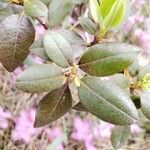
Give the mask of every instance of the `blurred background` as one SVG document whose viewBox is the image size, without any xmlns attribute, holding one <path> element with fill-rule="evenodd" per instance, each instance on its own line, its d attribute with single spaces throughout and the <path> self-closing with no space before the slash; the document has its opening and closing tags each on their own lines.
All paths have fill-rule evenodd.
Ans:
<svg viewBox="0 0 150 150">
<path fill-rule="evenodd" d="M 40 128 L 34 128 L 33 126 L 36 106 L 43 95 L 25 93 L 15 88 L 15 83 L 16 77 L 25 69 L 27 65 L 31 65 L 33 63 L 43 63 L 41 59 L 37 57 L 33 56 L 29 56 L 28 60 L 25 65 L 15 70 L 14 73 L 9 73 L 0 65 L 0 150 L 111 150 L 112 148 L 110 143 L 110 139 L 111 131 L 114 126 L 105 122 L 101 121 L 95 117 L 85 112 L 80 112 L 73 110 L 67 114 L 62 118 L 50 125 Z M 138 46 L 142 48 L 143 54 L 142 62 L 147 61 L 148 57 L 146 56 L 150 55 L 150 0 L 131 0 L 131 6 L 130 4 L 131 11 L 128 15 L 128 19 L 121 29 L 115 35 L 112 39 L 117 41 L 131 43 Z M 140 120 L 140 124 L 133 124 L 131 127 L 132 134 L 129 139 L 126 145 L 121 150 L 150 150 L 150 122 L 145 118 L 141 115 Z M 44 31 L 43 27 L 37 24 L 36 33 L 36 38 L 43 35 Z M 86 37 L 85 37 L 88 42 L 89 35 L 85 33 Z M 76 5 L 74 9 L 78 9 L 79 5 Z M 73 21 L 71 19 L 71 24 Z"/>
</svg>

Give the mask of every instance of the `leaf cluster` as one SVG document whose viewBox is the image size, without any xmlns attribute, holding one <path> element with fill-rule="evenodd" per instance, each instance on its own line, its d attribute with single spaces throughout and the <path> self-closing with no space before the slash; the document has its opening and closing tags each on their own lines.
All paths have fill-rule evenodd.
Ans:
<svg viewBox="0 0 150 150">
<path fill-rule="evenodd" d="M 102 40 L 110 29 L 118 27 L 124 20 L 126 9 L 126 0 L 111 0 L 106 4 L 105 0 L 98 1 L 94 0 L 86 1 L 88 0 L 40 0 L 25 0 L 21 1 L 17 0 L 11 0 L 11 3 L 4 2 L 0 2 L 0 60 L 4 67 L 10 72 L 12 72 L 24 62 L 29 54 L 30 53 L 42 58 L 45 63 L 40 65 L 38 64 L 32 65 L 25 70 L 17 79 L 16 84 L 20 90 L 31 93 L 38 93 L 47 92 L 47 93 L 40 102 L 37 107 L 36 116 L 34 126 L 39 127 L 49 124 L 63 116 L 72 109 L 88 112 L 103 120 L 116 125 L 116 127 L 112 133 L 112 144 L 115 149 L 119 148 L 126 140 L 130 132 L 130 125 L 138 121 L 138 109 L 140 108 L 146 117 L 150 119 L 150 105 L 149 101 L 150 94 L 149 90 L 150 76 L 149 77 L 150 69 L 149 65 L 142 68 L 138 65 L 137 57 L 140 52 L 139 48 L 130 44 L 115 42 L 103 42 Z M 99 39 L 89 44 L 75 31 L 70 28 L 62 28 L 63 24 L 69 15 L 73 17 L 75 7 L 87 6 L 89 3 L 93 20 L 89 17 L 85 18 L 80 13 L 78 20 L 80 24 L 79 29 L 89 33 Z M 38 20 L 45 29 L 46 30 L 44 35 L 35 41 L 35 20 Z M 102 77 L 106 77 L 110 80 L 102 80 Z"/>
</svg>

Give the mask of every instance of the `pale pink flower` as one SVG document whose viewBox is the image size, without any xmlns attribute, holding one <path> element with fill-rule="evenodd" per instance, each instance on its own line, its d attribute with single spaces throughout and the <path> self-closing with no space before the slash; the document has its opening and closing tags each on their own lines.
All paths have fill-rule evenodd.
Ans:
<svg viewBox="0 0 150 150">
<path fill-rule="evenodd" d="M 74 130 L 71 136 L 72 136 L 73 139 L 78 140 L 83 140 L 84 141 L 88 139 L 89 140 L 91 140 L 93 136 L 92 133 L 92 131 L 89 121 L 85 120 L 80 119 L 82 118 L 76 117 L 74 120 Z"/>
<path fill-rule="evenodd" d="M 132 16 L 130 16 L 126 22 L 126 25 L 125 23 L 124 28 L 126 32 L 130 32 L 131 30 L 134 26 L 136 23 L 136 25 L 143 22 L 144 18 L 144 17 L 137 13 Z"/>
<path fill-rule="evenodd" d="M 63 134 L 62 130 L 58 127 L 54 127 L 56 128 L 49 129 L 49 128 L 45 130 L 46 133 L 49 140 L 53 140 L 58 137 L 62 135 Z"/>
<path fill-rule="evenodd" d="M 115 126 L 111 124 L 103 121 L 101 121 L 101 123 L 95 127 L 93 131 L 94 135 L 94 136 L 98 138 L 98 137 L 103 138 L 110 138 L 112 128 Z"/>
<path fill-rule="evenodd" d="M 136 39 L 139 43 L 141 47 L 142 47 L 145 52 L 150 53 L 150 31 L 144 31 L 140 29 L 136 29 L 134 33 L 134 35 Z"/>
<path fill-rule="evenodd" d="M 17 76 L 23 72 L 23 69 L 20 67 L 19 67 L 16 69 L 15 70 L 12 74 L 11 72 L 11 78 L 10 83 L 13 87 L 14 86 L 16 82 Z"/>
<path fill-rule="evenodd" d="M 133 134 L 137 134 L 141 132 L 142 130 L 137 124 L 133 124 L 129 127 L 131 127 L 131 133 Z"/>
<path fill-rule="evenodd" d="M 57 138 L 59 138 L 62 134 L 63 136 L 63 133 L 61 129 L 57 127 L 50 129 L 49 128 L 45 130 L 48 140 L 51 141 L 51 142 Z M 58 146 L 57 144 L 57 149 L 55 150 L 64 150 L 63 144 L 61 142 Z"/>
<path fill-rule="evenodd" d="M 37 39 L 42 36 L 44 35 L 45 31 L 44 27 L 41 25 L 37 25 L 36 28 L 36 39 Z"/>
<path fill-rule="evenodd" d="M 92 131 L 92 127 L 89 121 L 87 120 L 82 120 L 81 118 L 77 117 L 74 119 L 74 130 L 71 135 L 72 139 L 80 141 L 83 141 L 85 146 L 86 150 L 95 150 L 95 149 L 92 143 L 93 136 Z"/>
<path fill-rule="evenodd" d="M 13 141 L 22 141 L 26 143 L 29 143 L 33 136 L 37 134 L 41 131 L 41 128 L 37 128 L 39 129 L 33 127 L 34 122 L 35 118 L 35 109 L 31 109 L 33 108 L 22 111 L 18 117 L 16 118 L 15 123 L 15 127 L 12 133 L 12 137 Z"/>
<path fill-rule="evenodd" d="M 4 111 L 4 109 L 0 107 L 0 128 L 4 129 L 8 128 L 9 124 L 8 119 L 11 119 L 12 118 L 12 114 L 8 111 Z"/>
<path fill-rule="evenodd" d="M 88 150 L 96 150 L 96 149 L 92 143 L 92 141 L 90 140 L 86 140 L 84 144 L 85 144 L 85 149 Z"/>
<path fill-rule="evenodd" d="M 145 0 L 134 0 L 134 6 L 139 9 L 140 7 L 141 9 L 141 6 L 145 4 Z"/>
<path fill-rule="evenodd" d="M 34 62 L 36 63 L 34 64 L 43 64 L 44 63 L 43 59 L 40 59 L 42 58 L 35 56 L 37 55 L 32 55 L 31 58 L 33 61 Z"/>
</svg>

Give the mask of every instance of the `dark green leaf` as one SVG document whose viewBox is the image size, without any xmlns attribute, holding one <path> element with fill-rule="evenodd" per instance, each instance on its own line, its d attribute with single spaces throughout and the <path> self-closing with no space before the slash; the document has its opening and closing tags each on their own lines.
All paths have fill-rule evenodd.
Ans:
<svg viewBox="0 0 150 150">
<path fill-rule="evenodd" d="M 43 41 L 43 37 L 38 38 L 31 46 L 30 49 L 31 53 L 32 53 L 45 60 L 49 60 L 49 57 L 48 57 L 46 52 L 44 48 Z"/>
<path fill-rule="evenodd" d="M 92 22 L 93 21 L 86 17 L 79 17 L 79 22 L 84 30 L 87 32 L 91 34 L 95 34 L 96 32 L 96 27 L 94 23 Z"/>
<path fill-rule="evenodd" d="M 62 69 L 56 65 L 52 63 L 53 64 L 49 64 L 35 65 L 28 68 L 21 74 L 17 80 L 17 87 L 22 90 L 28 92 L 36 93 L 39 92 L 43 92 L 53 90 L 58 88 L 62 86 L 64 82 L 64 78 L 65 79 L 63 75 Z"/>
<path fill-rule="evenodd" d="M 84 77 L 81 81 L 81 85 L 79 88 L 79 96 L 80 100 L 84 107 L 88 109 L 90 113 L 105 121 L 118 125 L 129 125 L 137 121 L 138 115 L 137 111 L 132 101 L 127 93 L 119 87 L 114 84 L 111 83 L 106 81 L 101 81 L 100 78 L 92 77 L 86 76 L 88 77 Z"/>
<path fill-rule="evenodd" d="M 12 15 L 8 17 L 0 24 L 0 60 L 5 68 L 9 71 L 11 72 L 15 70 L 18 66 L 22 64 L 22 63 L 25 59 L 29 53 L 29 48 L 34 41 L 35 34 L 35 30 L 32 24 L 28 18 L 22 15 Z"/>
<path fill-rule="evenodd" d="M 80 58 L 83 53 L 84 51 L 85 53 L 86 47 L 86 42 L 80 37 L 82 36 L 80 36 L 74 32 L 69 30 L 59 29 L 61 30 L 56 31 L 63 36 L 70 44 L 72 48 L 73 52 L 73 56 L 75 60 L 78 60 L 75 62 L 79 63 L 78 62 Z"/>
<path fill-rule="evenodd" d="M 98 44 L 91 47 L 85 52 L 81 59 L 79 63 L 81 69 L 87 73 L 91 75 L 98 76 L 108 76 L 122 71 L 126 68 L 130 66 L 135 60 L 137 56 L 139 53 L 139 48 L 136 47 L 132 45 L 123 43 L 101 43 L 103 44 Z"/>
<path fill-rule="evenodd" d="M 29 16 L 36 17 L 40 17 L 44 19 L 44 22 L 46 18 L 47 20 L 48 14 L 48 10 L 45 4 L 42 2 L 38 0 L 24 0 L 24 7 L 25 11 Z"/>
<path fill-rule="evenodd" d="M 115 150 L 119 149 L 119 148 L 124 145 L 127 140 L 130 134 L 130 127 L 126 126 L 117 126 L 112 130 L 111 141 L 112 145 Z"/>
<path fill-rule="evenodd" d="M 2 21 L 7 17 L 14 14 L 21 13 L 23 11 L 23 7 L 18 5 L 11 4 L 0 2 L 0 23 Z"/>
<path fill-rule="evenodd" d="M 141 102 L 139 94 L 134 93 L 132 94 L 131 94 L 130 98 L 131 98 L 133 102 L 137 109 L 140 109 L 141 107 Z"/>
<path fill-rule="evenodd" d="M 68 64 L 73 64 L 74 60 L 73 55 L 73 51 L 70 43 L 59 33 L 55 31 L 47 31 L 44 37 L 44 47 L 46 50 L 47 54 L 51 60 L 57 64 L 62 67 L 67 67 L 70 65 Z"/>
<path fill-rule="evenodd" d="M 144 115 L 149 119 L 150 119 L 150 91 L 144 91 L 142 92 L 140 98 L 141 96 L 141 109 Z"/>
<path fill-rule="evenodd" d="M 83 111 L 88 112 L 88 110 L 83 106 L 81 102 L 78 102 L 72 109 L 79 111 Z"/>
<path fill-rule="evenodd" d="M 72 0 L 63 0 L 59 1 L 55 0 L 52 0 L 49 6 L 49 25 L 52 27 L 60 24 L 66 17 L 71 11 L 72 6 L 71 1 Z"/>
<path fill-rule="evenodd" d="M 52 91 L 43 98 L 38 105 L 37 111 L 36 113 L 36 117 L 34 126 L 36 127 L 40 127 L 49 124 L 58 119 L 64 115 L 70 110 L 72 106 L 72 102 L 70 93 L 69 88 L 63 86 L 62 88 Z"/>
</svg>

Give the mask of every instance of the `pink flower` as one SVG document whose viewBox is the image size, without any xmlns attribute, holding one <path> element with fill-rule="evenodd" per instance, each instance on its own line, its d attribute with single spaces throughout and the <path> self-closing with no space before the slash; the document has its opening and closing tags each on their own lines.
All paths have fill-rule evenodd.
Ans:
<svg viewBox="0 0 150 150">
<path fill-rule="evenodd" d="M 93 131 L 95 136 L 95 137 L 106 138 L 110 138 L 112 128 L 115 126 L 111 124 L 103 121 L 101 121 L 101 123 L 97 126 L 95 127 Z"/>
<path fill-rule="evenodd" d="M 138 125 L 134 124 L 133 124 L 129 127 L 131 127 L 131 133 L 133 134 L 137 134 L 141 132 L 142 130 Z"/>
<path fill-rule="evenodd" d="M 11 74 L 11 78 L 10 83 L 13 87 L 15 85 L 17 76 L 23 72 L 23 69 L 20 67 L 19 67 L 12 73 Z"/>
<path fill-rule="evenodd" d="M 93 145 L 91 141 L 86 140 L 85 143 L 85 149 L 88 150 L 96 150 L 96 149 Z"/>
<path fill-rule="evenodd" d="M 31 55 L 30 57 L 33 62 L 33 63 L 38 64 L 43 64 L 44 63 L 43 59 L 42 59 L 39 57 L 35 55 Z"/>
<path fill-rule="evenodd" d="M 29 143 L 33 136 L 37 134 L 41 131 L 41 128 L 37 129 L 33 127 L 35 116 L 35 109 L 28 109 L 26 110 L 21 112 L 19 116 L 16 119 L 15 123 L 16 123 L 14 131 L 13 129 L 12 137 L 13 141 L 22 141 L 26 143 Z"/>
<path fill-rule="evenodd" d="M 47 128 L 49 129 L 46 129 L 46 133 L 49 140 L 53 140 L 58 137 L 62 135 L 63 133 L 60 128 L 56 127 L 52 129 Z"/>
<path fill-rule="evenodd" d="M 63 133 L 61 129 L 57 127 L 50 129 L 49 128 L 45 130 L 46 133 L 49 140 L 50 141 L 52 141 L 61 136 Z M 64 150 L 63 144 L 61 142 L 58 146 L 57 144 L 57 149 L 55 150 Z"/>
<path fill-rule="evenodd" d="M 134 33 L 134 35 L 137 40 L 142 47 L 145 52 L 150 53 L 150 31 L 147 31 L 147 32 L 140 29 L 136 29 Z"/>
<path fill-rule="evenodd" d="M 43 26 L 41 25 L 37 25 L 36 28 L 36 39 L 37 39 L 43 35 L 44 35 L 45 30 Z"/>
<path fill-rule="evenodd" d="M 72 134 L 72 138 L 76 140 L 84 140 L 82 141 L 89 139 L 87 140 L 91 140 L 93 136 L 92 134 L 92 130 L 90 124 L 87 120 L 81 120 L 81 118 L 77 117 L 74 119 L 74 132 Z"/>
<path fill-rule="evenodd" d="M 92 144 L 92 137 L 93 139 L 92 128 L 90 122 L 86 120 L 82 120 L 81 118 L 77 117 L 74 119 L 74 130 L 71 135 L 72 139 L 80 141 L 83 141 L 85 146 L 86 150 L 95 150 L 94 146 Z"/>
<path fill-rule="evenodd" d="M 145 4 L 145 0 L 134 0 L 134 3 L 135 7 L 139 9 L 140 7 L 141 9 L 141 6 Z"/>
<path fill-rule="evenodd" d="M 12 118 L 12 114 L 10 112 L 2 110 L 4 109 L 0 107 L 0 128 L 4 129 L 8 128 L 9 124 L 8 119 L 11 119 Z"/>
<path fill-rule="evenodd" d="M 124 28 L 126 32 L 130 32 L 133 26 L 136 24 L 142 23 L 144 19 L 144 17 L 137 13 L 134 15 L 129 17 L 128 20 L 127 19 L 125 26 L 124 24 Z"/>
</svg>

